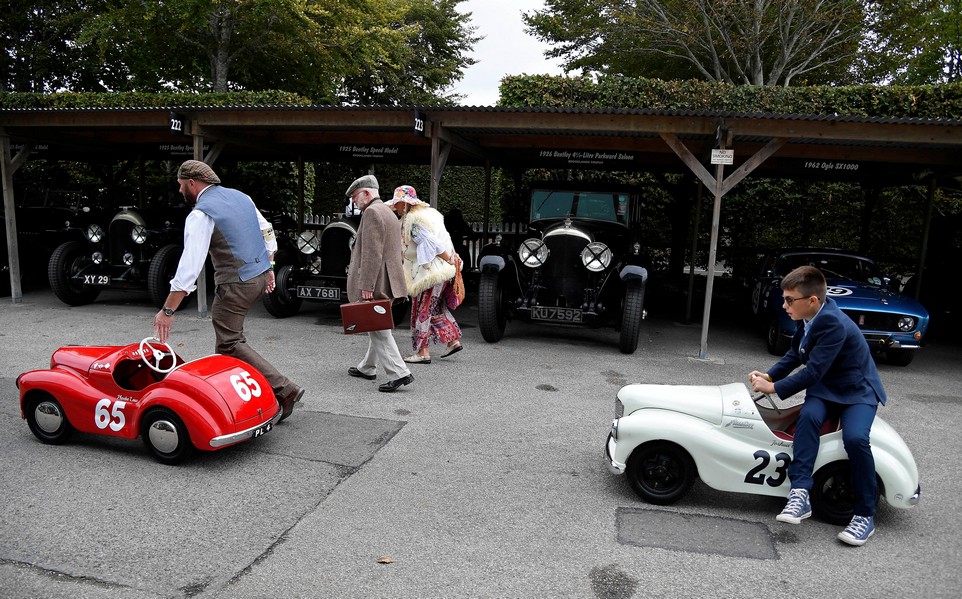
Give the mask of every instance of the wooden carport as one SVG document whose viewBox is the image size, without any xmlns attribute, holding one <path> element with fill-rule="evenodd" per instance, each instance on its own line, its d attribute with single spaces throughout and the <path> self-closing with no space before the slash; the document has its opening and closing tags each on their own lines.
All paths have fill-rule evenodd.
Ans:
<svg viewBox="0 0 962 599">
<path fill-rule="evenodd" d="M 489 180 L 491 167 L 519 170 L 533 167 L 633 171 L 690 172 L 715 195 L 708 272 L 715 263 L 721 198 L 747 175 L 852 180 L 888 185 L 925 184 L 929 186 L 929 214 L 937 185 L 962 178 L 962 120 L 937 120 L 631 109 L 535 108 L 262 106 L 254 107 L 196 107 L 105 109 L 0 109 L 0 151 L 13 303 L 21 301 L 12 173 L 29 158 L 85 161 L 111 159 L 237 161 L 337 162 L 370 165 L 385 163 L 430 164 L 431 172 L 430 202 L 437 206 L 437 188 L 446 165 L 484 166 Z M 713 277 L 708 276 L 699 357 L 706 358 Z M 920 260 L 921 267 L 927 242 L 923 238 Z M 206 298 L 200 297 L 199 308 L 206 311 Z"/>
</svg>

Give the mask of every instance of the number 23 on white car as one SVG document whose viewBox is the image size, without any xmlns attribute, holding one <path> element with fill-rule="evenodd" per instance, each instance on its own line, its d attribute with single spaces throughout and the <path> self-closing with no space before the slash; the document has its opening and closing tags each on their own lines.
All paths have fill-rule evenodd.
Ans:
<svg viewBox="0 0 962 599">
<path fill-rule="evenodd" d="M 634 491 L 646 502 L 667 506 L 683 497 L 697 478 L 715 490 L 786 497 L 790 489 L 787 470 L 793 456 L 793 431 L 801 405 L 779 409 L 769 396 L 752 397 L 746 386 L 739 382 L 717 386 L 632 384 L 619 389 L 615 403 L 615 417 L 603 452 L 609 469 L 614 474 L 625 474 Z M 814 469 L 814 487 L 811 493 L 813 511 L 823 520 L 838 524 L 848 523 L 853 513 L 853 500 L 848 459 L 842 441 L 842 435 L 837 418 L 824 425 Z M 912 453 L 897 432 L 881 418 L 876 417 L 872 427 L 871 444 L 876 466 L 879 493 L 892 507 L 907 508 L 917 505 L 920 495 L 919 475 Z"/>
</svg>

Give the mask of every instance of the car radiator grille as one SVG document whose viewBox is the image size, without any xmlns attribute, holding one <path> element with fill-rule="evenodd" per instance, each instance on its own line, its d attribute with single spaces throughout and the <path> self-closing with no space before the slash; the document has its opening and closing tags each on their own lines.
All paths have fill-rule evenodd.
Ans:
<svg viewBox="0 0 962 599">
<path fill-rule="evenodd" d="M 543 305 L 580 308 L 583 301 L 587 279 L 587 271 L 582 264 L 580 254 L 586 243 L 579 238 L 574 242 L 566 237 L 549 239 L 550 256 L 541 273 L 544 289 L 539 295 L 539 303 Z"/>
<path fill-rule="evenodd" d="M 109 233 L 110 261 L 111 265 L 123 265 L 123 256 L 128 252 L 136 254 L 137 245 L 131 240 L 131 236 L 134 226 L 132 223 L 125 221 L 117 221 L 110 224 Z"/>
<path fill-rule="evenodd" d="M 851 318 L 861 330 L 900 332 L 896 324 L 902 315 L 896 314 L 850 310 L 843 310 L 843 312 Z"/>
</svg>

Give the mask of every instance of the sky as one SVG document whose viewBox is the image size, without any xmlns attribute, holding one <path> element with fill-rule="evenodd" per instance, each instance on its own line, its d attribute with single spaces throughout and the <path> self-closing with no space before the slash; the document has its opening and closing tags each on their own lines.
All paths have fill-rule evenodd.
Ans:
<svg viewBox="0 0 962 599">
<path fill-rule="evenodd" d="M 460 13 L 472 12 L 471 24 L 477 27 L 475 35 L 485 37 L 474 46 L 474 51 L 470 56 L 479 62 L 465 70 L 464 78 L 454 86 L 453 92 L 466 95 L 460 103 L 466 106 L 492 106 L 498 101 L 500 80 L 504 75 L 537 74 L 561 75 L 560 60 L 544 58 L 544 50 L 548 47 L 532 36 L 525 33 L 521 13 L 543 8 L 544 0 L 466 0 L 457 6 Z"/>
</svg>

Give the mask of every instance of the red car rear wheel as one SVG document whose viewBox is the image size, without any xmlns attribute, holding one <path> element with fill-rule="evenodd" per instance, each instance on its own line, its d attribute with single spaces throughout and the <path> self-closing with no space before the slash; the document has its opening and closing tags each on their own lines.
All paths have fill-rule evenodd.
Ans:
<svg viewBox="0 0 962 599">
<path fill-rule="evenodd" d="M 170 409 L 160 407 L 151 410 L 144 416 L 141 427 L 141 435 L 145 444 L 158 462 L 170 465 L 178 464 L 186 459 L 192 451 L 192 446 L 187 429 L 182 420 Z"/>
</svg>

